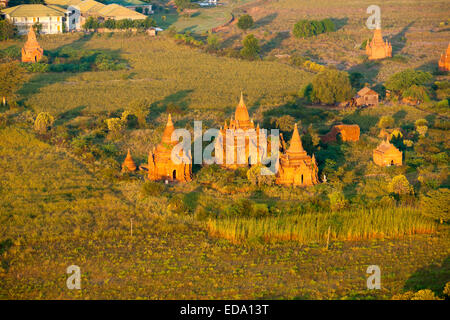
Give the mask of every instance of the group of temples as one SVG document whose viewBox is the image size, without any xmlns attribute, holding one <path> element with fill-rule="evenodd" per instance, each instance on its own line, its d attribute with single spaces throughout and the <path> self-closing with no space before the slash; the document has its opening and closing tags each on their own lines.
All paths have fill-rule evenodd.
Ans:
<svg viewBox="0 0 450 320">
<path fill-rule="evenodd" d="M 215 142 L 215 155 L 222 167 L 230 169 L 254 165 L 261 163 L 263 152 L 259 148 L 259 139 L 267 139 L 260 127 L 251 120 L 242 95 L 233 117 L 221 127 Z M 148 163 L 140 166 L 141 170 L 148 171 L 148 180 L 159 180 L 188 182 L 192 180 L 192 161 L 182 161 L 183 158 L 192 160 L 190 149 L 187 154 L 181 148 L 176 163 L 171 158 L 173 148 L 179 143 L 171 139 L 175 128 L 170 114 L 160 143 L 148 154 Z M 287 186 L 310 186 L 319 183 L 317 162 L 314 154 L 311 156 L 304 150 L 297 125 L 295 125 L 289 147 L 285 148 L 282 142 L 277 162 L 276 184 Z M 402 165 L 402 153 L 387 141 L 383 141 L 373 152 L 374 163 L 381 166 Z M 360 130 L 358 125 L 335 125 L 328 134 L 322 137 L 322 142 L 332 142 L 340 139 L 344 141 L 359 141 Z M 133 171 L 138 170 L 129 151 L 122 166 L 122 171 Z M 242 138 L 245 142 L 244 150 L 237 150 L 237 140 Z M 227 142 L 227 135 L 230 131 L 233 140 Z M 253 134 L 255 139 L 248 138 Z M 255 144 L 252 148 L 251 143 Z M 266 154 L 270 151 L 265 150 Z"/>
</svg>

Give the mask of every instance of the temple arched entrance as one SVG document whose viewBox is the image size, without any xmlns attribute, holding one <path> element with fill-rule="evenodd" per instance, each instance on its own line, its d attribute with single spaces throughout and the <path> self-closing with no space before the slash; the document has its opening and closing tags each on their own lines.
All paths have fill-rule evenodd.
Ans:
<svg viewBox="0 0 450 320">
<path fill-rule="evenodd" d="M 172 177 L 175 181 L 176 178 L 176 170 L 173 170 Z"/>
</svg>

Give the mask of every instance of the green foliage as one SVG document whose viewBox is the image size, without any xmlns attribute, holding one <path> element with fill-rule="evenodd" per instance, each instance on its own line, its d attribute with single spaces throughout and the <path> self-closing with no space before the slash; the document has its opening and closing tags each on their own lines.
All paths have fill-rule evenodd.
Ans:
<svg viewBox="0 0 450 320">
<path fill-rule="evenodd" d="M 251 184 L 254 185 L 260 186 L 267 185 L 273 185 L 275 181 L 275 175 L 266 167 L 260 164 L 251 167 L 247 172 L 247 177 Z"/>
<path fill-rule="evenodd" d="M 378 127 L 383 129 L 390 128 L 394 127 L 395 123 L 395 121 L 393 117 L 389 116 L 383 116 L 379 119 L 378 126 Z"/>
<path fill-rule="evenodd" d="M 99 28 L 100 26 L 100 24 L 97 19 L 91 16 L 87 18 L 83 26 L 84 29 L 87 30 L 95 30 Z"/>
<path fill-rule="evenodd" d="M 247 59 L 252 60 L 259 59 L 260 48 L 258 39 L 252 34 L 248 34 L 244 39 L 243 42 L 243 47 L 240 52 L 242 56 L 243 57 Z"/>
<path fill-rule="evenodd" d="M 311 97 L 312 101 L 316 102 L 320 102 L 326 104 L 333 104 L 337 102 L 342 102 L 351 98 L 354 94 L 349 78 L 348 73 L 334 69 L 326 69 L 325 71 L 320 73 L 313 79 L 312 84 L 312 88 Z"/>
<path fill-rule="evenodd" d="M 25 71 L 18 62 L 9 62 L 5 63 L 0 63 L 0 97 L 10 98 L 14 96 L 15 92 L 20 88 L 25 79 Z"/>
<path fill-rule="evenodd" d="M 37 36 L 38 35 L 41 33 L 43 26 L 40 22 L 35 22 L 32 27 L 33 27 L 33 29 Z"/>
<path fill-rule="evenodd" d="M 295 241 L 305 244 L 313 242 L 325 242 L 327 237 L 327 230 L 331 225 L 331 240 L 335 241 L 355 239 L 369 239 L 383 235 L 387 237 L 393 236 L 408 235 L 427 230 L 430 232 L 435 229 L 435 224 L 422 216 L 416 211 L 412 209 L 395 208 L 383 209 L 379 208 L 368 210 L 347 210 L 336 213 L 310 213 L 299 215 L 284 215 L 273 217 L 261 217 L 247 218 L 252 211 L 252 203 L 248 200 L 243 200 L 229 209 L 228 218 L 209 220 L 207 226 L 211 235 L 216 235 L 228 239 L 235 243 L 241 243 L 251 239 L 262 239 L 267 242 L 290 241 Z"/>
<path fill-rule="evenodd" d="M 17 34 L 17 29 L 15 25 L 11 22 L 9 20 L 5 19 L 6 20 L 0 20 L 0 41 L 3 41 L 14 38 Z"/>
<path fill-rule="evenodd" d="M 398 94 L 403 94 L 405 90 L 409 89 L 412 85 L 421 86 L 431 81 L 432 77 L 430 73 L 421 71 L 417 71 L 413 69 L 407 69 L 393 75 L 386 81 L 385 85 L 386 89 L 390 90 Z"/>
<path fill-rule="evenodd" d="M 420 201 L 421 211 L 423 215 L 427 216 L 440 221 L 441 223 L 445 222 L 450 221 L 450 214 L 449 210 L 450 206 L 450 190 L 446 188 L 441 188 L 441 189 L 429 191 L 427 194 L 422 196 Z"/>
<path fill-rule="evenodd" d="M 276 117 L 275 119 L 275 117 L 271 119 L 271 124 L 273 125 L 277 128 L 284 132 L 291 132 L 294 128 L 295 122 L 295 118 L 290 115 L 282 115 L 284 116 Z"/>
<path fill-rule="evenodd" d="M 165 184 L 158 182 L 151 181 L 147 181 L 142 185 L 141 194 L 144 196 L 157 197 L 161 197 L 166 190 L 166 188 Z"/>
<path fill-rule="evenodd" d="M 130 102 L 128 106 L 128 110 L 137 117 L 138 123 L 140 128 L 146 128 L 146 123 L 147 125 L 146 119 L 149 112 L 150 104 L 150 103 L 147 99 L 143 98 L 139 99 L 136 99 Z"/>
<path fill-rule="evenodd" d="M 399 195 L 408 195 L 413 193 L 414 191 L 413 187 L 412 187 L 407 179 L 404 175 L 398 175 L 394 177 L 393 177 L 391 181 L 388 186 L 389 191 L 392 193 Z"/>
<path fill-rule="evenodd" d="M 326 19 L 318 21 L 316 20 L 307 20 L 303 19 L 298 21 L 294 26 L 293 33 L 295 37 L 300 38 L 305 38 L 313 36 L 324 33 L 331 32 L 335 31 L 335 26 L 332 20 Z"/>
<path fill-rule="evenodd" d="M 344 209 L 348 206 L 348 202 L 345 198 L 345 195 L 340 191 L 336 190 L 328 194 L 329 199 L 330 203 L 330 207 L 332 211 L 339 211 Z"/>
<path fill-rule="evenodd" d="M 443 300 L 438 297 L 435 294 L 432 290 L 428 289 L 422 289 L 424 290 L 420 290 L 417 292 L 407 291 L 407 292 L 395 295 L 392 298 L 392 300 Z"/>
<path fill-rule="evenodd" d="M 208 36 L 207 40 L 208 48 L 209 50 L 214 51 L 218 50 L 220 47 L 220 40 L 218 36 L 216 34 L 210 33 Z"/>
<path fill-rule="evenodd" d="M 111 118 L 106 120 L 105 120 L 108 130 L 110 133 L 113 139 L 118 139 L 126 128 L 126 123 L 120 118 Z"/>
<path fill-rule="evenodd" d="M 403 97 L 419 101 L 420 102 L 426 102 L 430 101 L 430 100 L 429 96 L 425 87 L 423 86 L 412 85 L 412 86 L 405 90 L 404 90 L 402 95 Z"/>
<path fill-rule="evenodd" d="M 25 68 L 28 72 L 35 73 L 44 73 L 49 71 L 50 69 L 49 65 L 47 63 L 43 63 L 39 62 L 37 63 L 23 63 L 21 64 L 23 68 Z"/>
<path fill-rule="evenodd" d="M 20 59 L 21 55 L 21 48 L 17 46 L 11 46 L 1 50 L 0 51 L 0 61 L 4 61 L 6 62 L 10 60 L 13 60 Z M 0 22 L 1 24 L 1 20 Z"/>
<path fill-rule="evenodd" d="M 43 112 L 39 113 L 34 123 L 34 130 L 40 134 L 44 134 L 48 132 L 53 124 L 54 121 L 54 117 L 50 114 L 46 112 Z"/>
<path fill-rule="evenodd" d="M 239 17 L 238 22 L 237 24 L 239 28 L 243 30 L 247 30 L 251 28 L 254 24 L 254 21 L 251 15 L 246 14 Z"/>
</svg>

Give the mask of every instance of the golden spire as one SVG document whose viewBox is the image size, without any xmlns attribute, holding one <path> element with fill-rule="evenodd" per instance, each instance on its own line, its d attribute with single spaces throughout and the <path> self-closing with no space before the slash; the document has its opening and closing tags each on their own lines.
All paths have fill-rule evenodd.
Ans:
<svg viewBox="0 0 450 320">
<path fill-rule="evenodd" d="M 235 120 L 239 121 L 240 123 L 250 121 L 248 111 L 245 104 L 243 96 L 243 92 L 241 90 L 241 94 L 240 101 L 236 109 L 235 114 Z"/>
<path fill-rule="evenodd" d="M 289 149 L 286 151 L 289 153 L 301 153 L 305 152 L 302 146 L 302 144 L 298 130 L 297 125 L 298 124 L 295 124 L 294 131 L 291 139 Z"/>
<path fill-rule="evenodd" d="M 172 143 L 171 136 L 172 138 L 172 133 L 173 133 L 175 129 L 171 118 L 171 114 L 169 114 L 167 123 L 163 134 L 162 141 L 163 143 L 170 144 Z"/>
</svg>

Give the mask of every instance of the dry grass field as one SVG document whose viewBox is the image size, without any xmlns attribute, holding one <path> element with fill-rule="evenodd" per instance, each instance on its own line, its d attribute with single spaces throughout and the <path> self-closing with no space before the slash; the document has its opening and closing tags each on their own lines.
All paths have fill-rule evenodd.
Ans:
<svg viewBox="0 0 450 320">
<path fill-rule="evenodd" d="M 41 36 L 38 41 L 47 53 L 63 48 L 97 50 L 116 56 L 126 63 L 127 69 L 105 71 L 28 73 L 17 94 L 18 104 L 0 108 L 0 299 L 386 299 L 408 290 L 431 289 L 442 298 L 444 285 L 450 278 L 450 226 L 426 216 L 421 208 L 420 198 L 430 190 L 449 187 L 448 169 L 450 144 L 448 132 L 448 105 L 436 111 L 437 98 L 418 107 L 385 101 L 378 106 L 355 110 L 319 105 L 311 106 L 297 93 L 316 76 L 273 56 L 277 54 L 302 55 L 324 65 L 335 65 L 341 70 L 361 72 L 368 83 L 381 83 L 397 71 L 407 68 L 435 71 L 438 58 L 448 44 L 450 32 L 445 22 L 449 12 L 447 0 L 414 1 L 398 0 L 381 1 L 383 32 L 392 42 L 397 57 L 373 63 L 365 60 L 360 44 L 372 34 L 365 26 L 367 2 L 360 0 L 274 0 L 225 1 L 228 6 L 199 10 L 200 14 L 187 18 L 170 12 L 163 27 L 175 26 L 178 31 L 192 30 L 197 38 L 233 13 L 237 17 L 246 12 L 254 17 L 256 25 L 246 33 L 255 33 L 262 46 L 262 60 L 250 61 L 208 53 L 203 49 L 177 43 L 167 32 L 151 38 L 142 34 L 72 34 Z M 321 181 L 326 172 L 328 182 L 305 188 L 251 184 L 246 174 L 248 168 L 232 171 L 210 166 L 193 166 L 194 180 L 189 184 L 148 182 L 144 173 L 120 173 L 120 166 L 129 148 L 137 165 L 147 162 L 148 152 L 159 143 L 170 111 L 176 127 L 192 129 L 194 120 L 204 120 L 204 127 L 218 127 L 234 113 L 241 90 L 245 93 L 246 104 L 254 121 L 270 127 L 283 116 L 290 116 L 292 122 L 285 138 L 289 140 L 294 121 L 300 127 L 304 149 L 317 158 Z M 400 167 L 377 167 L 372 160 L 372 151 L 381 142 L 379 122 L 384 115 L 392 117 L 392 128 L 400 128 L 411 145 L 404 145 L 404 164 Z M 105 119 L 119 116 L 135 99 L 148 100 L 146 123 L 142 127 L 128 126 L 115 138 L 105 124 Z M 300 19 L 334 18 L 338 31 L 307 39 L 294 39 L 290 33 L 296 21 Z M 360 125 L 361 134 L 359 142 L 324 144 L 312 141 L 340 122 Z M 223 47 L 240 47 L 244 33 L 234 24 L 218 32 Z M 56 120 L 46 134 L 38 134 L 33 128 L 33 118 L 41 111 L 49 112 Z M 80 266 L 82 274 L 82 290 L 68 290 L 66 268 L 73 264 Z M 367 290 L 368 265 L 380 265 L 382 277 L 382 290 Z M 392 178 L 403 174 L 415 193 L 398 194 L 389 189 Z M 0 42 L 0 49 L 23 46 L 24 38 Z M 417 130 L 416 120 L 425 121 L 427 133 L 420 137 Z M 343 207 L 333 207 L 331 194 L 338 194 Z M 449 79 L 444 75 L 433 75 L 433 81 Z M 330 246 L 325 250 L 328 227 L 330 231 Z"/>
</svg>

